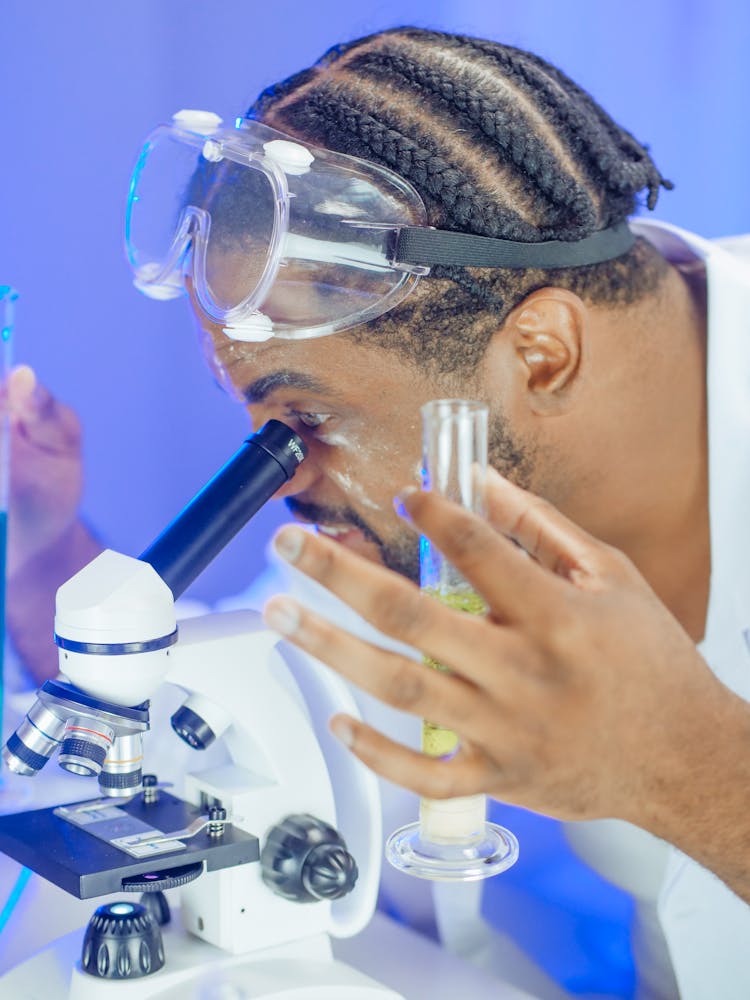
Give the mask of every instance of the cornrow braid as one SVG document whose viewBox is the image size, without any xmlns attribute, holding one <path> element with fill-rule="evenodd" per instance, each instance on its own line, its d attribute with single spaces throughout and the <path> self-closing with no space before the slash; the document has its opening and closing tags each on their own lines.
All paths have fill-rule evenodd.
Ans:
<svg viewBox="0 0 750 1000">
<path fill-rule="evenodd" d="M 586 115 L 591 116 L 598 121 L 608 138 L 646 171 L 639 185 L 636 175 L 624 168 L 636 184 L 636 192 L 646 185 L 649 191 L 649 208 L 655 207 L 659 187 L 672 188 L 672 183 L 662 178 L 647 153 L 647 149 L 637 142 L 632 135 L 615 123 L 607 113 L 583 89 L 556 67 L 530 52 L 486 40 L 459 35 L 449 35 L 406 28 L 398 31 L 404 37 L 431 38 L 433 42 L 442 46 L 469 49 L 489 59 L 506 73 L 516 75 L 525 82 L 531 90 L 547 101 L 547 105 L 553 120 L 568 121 L 574 131 L 583 126 L 585 135 Z M 629 181 L 613 181 L 624 189 Z M 596 135 L 592 134 L 593 145 L 596 146 Z M 606 156 L 606 146 L 601 148 Z"/>
<path fill-rule="evenodd" d="M 530 242 L 538 239 L 538 230 L 511 207 L 504 206 L 485 193 L 467 173 L 467 165 L 447 159 L 436 146 L 433 137 L 424 133 L 413 138 L 390 123 L 391 113 L 387 107 L 382 108 L 377 116 L 362 110 L 340 93 L 323 86 L 289 112 L 296 132 L 302 129 L 306 135 L 313 129 L 328 146 L 332 135 L 340 135 L 343 129 L 347 136 L 345 152 L 385 164 L 411 182 L 433 207 L 434 212 L 448 228 L 491 236 L 500 231 L 512 234 L 512 238 Z"/>
<path fill-rule="evenodd" d="M 462 36 L 456 36 L 460 43 L 502 64 L 506 59 L 508 68 L 522 79 L 545 100 L 552 122 L 566 125 L 570 136 L 588 136 L 590 155 L 599 170 L 602 180 L 618 191 L 627 194 L 634 194 L 646 187 L 648 191 L 647 207 L 652 210 L 656 204 L 660 187 L 673 189 L 672 182 L 663 178 L 644 147 L 628 132 L 616 124 L 586 92 L 559 70 L 530 53 L 511 47 L 502 48 L 496 44 Z M 599 122 L 601 130 L 586 131 L 587 116 Z M 624 155 L 624 159 L 611 156 L 613 146 Z M 560 95 L 575 96 L 576 102 L 560 100 Z M 557 87 L 550 86 L 550 79 L 556 83 Z"/>
<path fill-rule="evenodd" d="M 315 144 L 383 164 L 409 181 L 423 197 L 431 224 L 443 229 L 528 242 L 581 239 L 628 218 L 635 210 L 642 190 L 649 210 L 654 208 L 661 187 L 670 188 L 644 147 L 565 74 L 532 53 L 491 41 L 408 27 L 393 29 L 331 47 L 316 65 L 263 92 L 247 114 Z M 356 341 L 372 337 L 378 345 L 402 352 L 419 364 L 446 373 L 477 366 L 488 341 L 514 306 L 534 289 L 550 285 L 567 288 L 595 303 L 628 304 L 655 290 L 668 267 L 659 254 L 640 238 L 625 256 L 601 264 L 550 271 L 438 267 L 399 308 L 349 333 Z"/>
<path fill-rule="evenodd" d="M 377 52 L 353 61 L 352 66 L 372 76 L 397 76 L 421 90 L 425 95 L 440 98 L 443 104 L 459 111 L 489 139 L 522 174 L 537 178 L 538 195 L 577 220 L 577 225 L 564 231 L 558 238 L 575 239 L 579 232 L 591 231 L 597 225 L 596 209 L 588 192 L 571 176 L 554 170 L 554 161 L 546 144 L 529 128 L 513 128 L 514 109 L 505 102 L 499 105 L 478 91 L 432 67 L 425 66 L 403 54 Z M 541 230 L 535 236 L 536 240 L 547 238 Z"/>
</svg>

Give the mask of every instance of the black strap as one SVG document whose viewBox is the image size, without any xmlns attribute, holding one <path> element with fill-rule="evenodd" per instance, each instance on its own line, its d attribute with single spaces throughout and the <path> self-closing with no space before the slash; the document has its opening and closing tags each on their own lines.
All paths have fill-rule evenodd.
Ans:
<svg viewBox="0 0 750 1000">
<path fill-rule="evenodd" d="M 403 227 L 397 236 L 393 262 L 416 265 L 438 265 L 506 268 L 511 269 L 539 268 L 552 269 L 597 264 L 623 255 L 634 245 L 635 237 L 624 220 L 610 228 L 598 231 L 578 241 L 551 241 L 535 243 L 525 243 L 422 227 Z"/>
</svg>

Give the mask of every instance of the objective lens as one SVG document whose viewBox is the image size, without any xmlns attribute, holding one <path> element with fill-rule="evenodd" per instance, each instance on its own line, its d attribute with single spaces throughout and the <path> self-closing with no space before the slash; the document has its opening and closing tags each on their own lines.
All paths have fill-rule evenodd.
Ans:
<svg viewBox="0 0 750 1000">
<path fill-rule="evenodd" d="M 84 776 L 99 776 L 104 761 L 112 746 L 114 739 L 114 731 L 93 717 L 71 717 L 67 722 L 58 760 L 62 768 L 70 772 Z"/>
<path fill-rule="evenodd" d="M 104 761 L 99 778 L 99 787 L 103 796 L 116 797 L 129 797 L 141 790 L 143 753 L 142 749 L 142 734 L 136 733 L 117 737 Z"/>
<path fill-rule="evenodd" d="M 41 701 L 37 700 L 32 707 L 25 718 L 8 740 L 2 752 L 3 759 L 8 769 L 22 776 L 34 776 L 40 771 L 59 745 L 64 731 L 64 723 L 45 707 Z"/>
</svg>

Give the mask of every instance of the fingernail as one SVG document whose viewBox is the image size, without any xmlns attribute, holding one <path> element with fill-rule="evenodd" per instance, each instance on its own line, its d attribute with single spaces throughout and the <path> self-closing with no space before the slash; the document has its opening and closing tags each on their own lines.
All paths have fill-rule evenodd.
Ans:
<svg viewBox="0 0 750 1000">
<path fill-rule="evenodd" d="M 354 743 L 354 732 L 349 722 L 345 718 L 339 717 L 331 719 L 330 728 L 332 732 L 346 747 L 351 748 Z"/>
<path fill-rule="evenodd" d="M 411 523 L 412 519 L 406 505 L 412 496 L 420 491 L 415 487 L 411 486 L 407 486 L 398 493 L 393 501 L 395 510 L 398 516 Z"/>
<path fill-rule="evenodd" d="M 10 373 L 7 383 L 7 387 L 10 398 L 13 402 L 31 400 L 33 401 L 32 394 L 36 390 L 37 383 L 35 375 L 32 369 L 26 365 L 21 365 L 14 368 Z"/>
<path fill-rule="evenodd" d="M 280 557 L 291 563 L 296 562 L 300 555 L 302 550 L 304 539 L 304 532 L 298 528 L 292 527 L 284 527 L 276 535 L 273 542 L 274 548 Z"/>
<path fill-rule="evenodd" d="M 299 629 L 300 617 L 299 609 L 295 602 L 283 597 L 273 599 L 264 609 L 263 617 L 269 627 L 283 635 L 292 635 Z"/>
</svg>

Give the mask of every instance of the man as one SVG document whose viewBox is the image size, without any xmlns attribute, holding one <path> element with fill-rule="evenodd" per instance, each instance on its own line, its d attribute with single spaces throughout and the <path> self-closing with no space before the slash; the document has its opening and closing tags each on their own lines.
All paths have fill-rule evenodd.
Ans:
<svg viewBox="0 0 750 1000">
<path fill-rule="evenodd" d="M 364 761 L 389 779 L 435 798 L 482 792 L 564 819 L 624 819 L 680 848 L 670 854 L 639 833 L 626 849 L 654 868 L 646 894 L 656 906 L 683 997 L 741 997 L 750 993 L 750 967 L 745 958 L 749 909 L 706 868 L 750 900 L 744 745 L 748 729 L 750 590 L 744 518 L 750 486 L 746 464 L 749 279 L 728 252 L 654 223 L 623 226 L 644 189 L 651 209 L 665 181 L 644 149 L 563 74 L 534 56 L 487 41 L 398 28 L 333 49 L 316 66 L 265 92 L 251 110 L 245 138 L 264 155 L 236 163 L 212 146 L 212 121 L 176 121 L 167 138 L 196 146 L 206 161 L 179 190 L 188 190 L 183 252 L 193 251 L 186 283 L 218 377 L 245 399 L 255 425 L 276 416 L 304 436 L 310 456 L 282 493 L 291 511 L 339 544 L 286 529 L 278 538 L 279 553 L 346 600 L 377 628 L 453 667 L 449 677 L 353 638 L 287 599 L 274 599 L 267 612 L 272 625 L 388 704 L 454 727 L 461 735 L 461 752 L 450 762 L 425 759 L 366 726 L 337 718 L 332 727 Z M 393 494 L 416 481 L 419 405 L 440 395 L 483 399 L 491 407 L 490 463 L 510 481 L 488 477 L 489 525 L 430 497 L 406 492 L 402 506 L 487 599 L 491 616 L 477 621 L 420 598 L 413 584 L 356 558 L 358 554 L 414 580 L 418 535 L 391 508 Z M 10 622 L 30 661 L 34 639 L 20 606 L 39 591 L 44 567 L 64 565 L 63 579 L 97 548 L 81 526 L 58 525 L 41 540 L 43 516 L 25 527 L 36 554 L 19 568 Z M 138 213 L 150 211 L 146 199 L 134 203 L 131 231 L 138 283 L 158 295 L 174 289 L 181 268 L 138 253 Z M 281 261 L 260 215 L 282 172 L 288 188 L 289 233 Z M 437 229 L 433 237 L 383 246 L 384 203 L 400 205 L 399 229 Z M 355 203 L 339 208 L 357 164 L 325 150 L 364 160 Z M 488 243 L 447 239 L 452 232 L 488 238 Z M 535 502 L 519 486 L 555 505 Z"/>
</svg>

